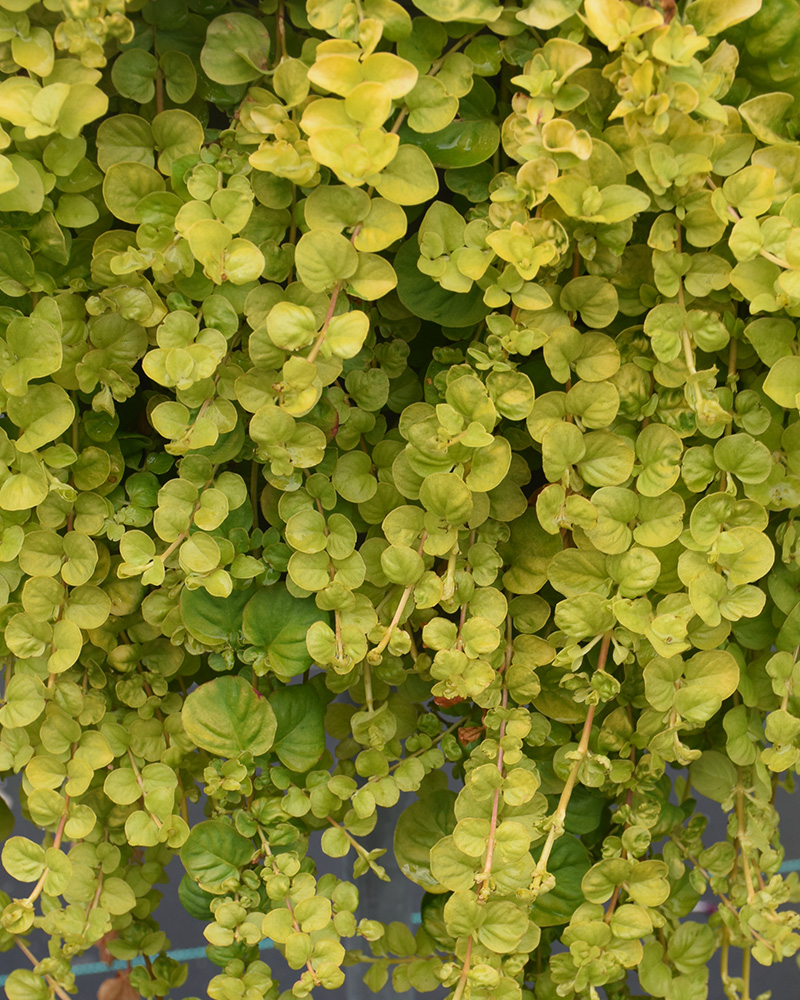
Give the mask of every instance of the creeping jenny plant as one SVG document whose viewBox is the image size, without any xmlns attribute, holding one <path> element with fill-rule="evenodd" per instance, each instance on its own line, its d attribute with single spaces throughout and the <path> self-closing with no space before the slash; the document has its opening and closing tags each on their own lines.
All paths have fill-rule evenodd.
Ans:
<svg viewBox="0 0 800 1000">
<path fill-rule="evenodd" d="M 800 91 L 800 9 L 795 0 L 695 0 L 651 6 L 616 0 L 417 0 L 413 11 L 391 0 L 131 0 L 2 0 L 0 12 L 0 492 L 3 691 L 0 772 L 20 774 L 22 811 L 43 833 L 41 843 L 12 833 L 9 810 L 0 813 L 5 871 L 26 886 L 2 903 L 0 947 L 22 949 L 4 989 L 10 1000 L 44 1000 L 76 991 L 69 960 L 102 941 L 116 959 L 145 959 L 121 976 L 145 997 L 179 996 L 186 968 L 169 957 L 157 910 L 166 864 L 178 853 L 186 872 L 178 892 L 220 970 L 207 990 L 213 1000 L 279 996 L 258 945 L 271 940 L 295 972 L 285 997 L 317 995 L 364 971 L 374 991 L 447 990 L 455 1000 L 704 999 L 715 951 L 728 998 L 749 998 L 751 961 L 770 966 L 800 947 L 797 876 L 785 877 L 774 797 L 800 767 L 800 352 L 800 145 L 795 139 Z M 381 923 L 359 908 L 358 878 L 387 878 L 371 834 L 379 811 L 399 806 L 393 848 L 401 872 L 421 887 L 421 927 Z M 727 817 L 727 839 L 709 838 L 694 795 L 715 801 Z M 307 856 L 311 840 L 330 858 L 351 857 L 353 881 L 343 881 Z M 709 921 L 691 914 L 704 894 L 718 903 Z M 34 928 L 49 937 L 49 953 L 28 941 Z"/>
</svg>

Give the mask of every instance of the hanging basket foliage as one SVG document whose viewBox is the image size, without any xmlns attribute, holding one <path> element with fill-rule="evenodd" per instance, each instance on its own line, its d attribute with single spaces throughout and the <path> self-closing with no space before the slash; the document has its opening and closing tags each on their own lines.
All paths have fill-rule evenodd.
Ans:
<svg viewBox="0 0 800 1000">
<path fill-rule="evenodd" d="M 800 946 L 797 875 L 784 878 L 775 791 L 791 785 L 800 760 L 800 360 L 796 335 L 800 304 L 800 8 L 795 0 L 506 0 L 295 0 L 248 5 L 216 0 L 3 0 L 0 19 L 0 582 L 3 674 L 0 773 L 21 775 L 19 805 L 42 839 L 14 832 L 11 812 L 0 802 L 3 868 L 22 888 L 0 902 L 0 949 L 23 949 L 4 987 L 9 1000 L 63 999 L 76 990 L 70 960 L 99 944 L 134 966 L 111 985 L 147 997 L 181 996 L 187 968 L 172 958 L 158 909 L 167 864 L 178 854 L 186 873 L 177 892 L 220 971 L 207 988 L 213 1000 L 317 996 L 362 973 L 373 991 L 446 990 L 453 1000 L 705 1000 L 714 952 L 720 950 L 727 997 L 750 998 L 750 968 L 793 956 Z M 359 906 L 359 878 L 387 878 L 381 858 L 392 849 L 402 874 L 420 887 L 421 925 L 383 924 Z M 284 955 L 293 976 L 279 983 L 258 956 L 266 941 Z M 394 844 L 368 841 L 381 810 L 395 810 Z M 727 839 L 706 833 L 706 809 L 727 815 Z M 326 857 L 352 860 L 351 881 L 326 871 Z M 50 938 L 46 955 L 27 945 L 34 929 Z M 709 894 L 717 908 L 708 919 L 694 909 Z"/>
</svg>

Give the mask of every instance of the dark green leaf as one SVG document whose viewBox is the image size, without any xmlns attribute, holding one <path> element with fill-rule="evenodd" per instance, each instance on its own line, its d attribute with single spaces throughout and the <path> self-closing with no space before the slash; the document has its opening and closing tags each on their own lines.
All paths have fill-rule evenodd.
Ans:
<svg viewBox="0 0 800 1000">
<path fill-rule="evenodd" d="M 411 804 L 398 819 L 394 835 L 394 855 L 400 870 L 407 878 L 433 893 L 445 892 L 430 872 L 430 851 L 439 840 L 451 833 L 455 825 L 454 806 L 456 795 L 448 789 L 423 798 Z"/>
<path fill-rule="evenodd" d="M 418 317 L 440 325 L 460 328 L 474 325 L 488 314 L 489 308 L 484 304 L 482 294 L 476 285 L 468 293 L 460 294 L 447 291 L 418 269 L 419 248 L 416 236 L 404 243 L 397 254 L 394 263 L 398 278 L 397 292 L 403 304 Z"/>
<path fill-rule="evenodd" d="M 314 689 L 308 684 L 278 687 L 270 696 L 269 701 L 277 720 L 277 730 L 272 748 L 282 763 L 291 770 L 297 772 L 307 771 L 317 763 L 325 750 L 324 708 Z"/>
<path fill-rule="evenodd" d="M 302 598 L 290 595 L 283 583 L 257 591 L 244 608 L 242 623 L 242 631 L 246 640 L 267 655 L 271 669 L 282 679 L 287 679 L 303 672 L 310 667 L 313 661 L 306 647 L 306 636 L 309 628 L 317 621 L 329 622 L 331 615 L 318 609 L 313 598 Z"/>
<path fill-rule="evenodd" d="M 254 853 L 253 844 L 226 823 L 212 820 L 199 823 L 191 831 L 180 852 L 182 862 L 188 873 L 202 889 L 214 895 L 222 895 L 235 885 L 241 868 L 248 864 Z"/>
<path fill-rule="evenodd" d="M 253 588 L 233 592 L 228 598 L 212 597 L 203 587 L 194 590 L 184 589 L 181 594 L 180 608 L 184 625 L 192 637 L 198 641 L 211 646 L 235 642 L 242 629 L 242 614 L 245 606 L 253 595 Z"/>
<path fill-rule="evenodd" d="M 555 877 L 556 883 L 554 888 L 536 900 L 531 909 L 531 918 L 542 927 L 567 923 L 575 909 L 584 901 L 581 889 L 581 880 L 592 865 L 588 852 L 579 839 L 566 834 L 556 841 L 548 862 L 548 871 Z M 534 853 L 534 857 L 538 860 L 539 851 Z"/>
<path fill-rule="evenodd" d="M 418 133 L 408 129 L 401 129 L 401 139 L 406 142 L 413 143 L 423 149 L 436 167 L 448 169 L 472 167 L 491 159 L 498 147 L 500 140 L 500 130 L 494 122 L 484 120 L 478 121 L 454 121 L 440 131 L 432 133 Z"/>
</svg>

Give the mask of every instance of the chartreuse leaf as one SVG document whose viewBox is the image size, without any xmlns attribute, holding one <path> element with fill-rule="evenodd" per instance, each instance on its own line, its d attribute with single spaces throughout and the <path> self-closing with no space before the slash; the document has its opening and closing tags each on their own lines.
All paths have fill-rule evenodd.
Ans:
<svg viewBox="0 0 800 1000">
<path fill-rule="evenodd" d="M 436 21 L 452 21 L 456 20 L 475 24 L 492 23 L 500 17 L 502 9 L 490 0 L 470 0 L 461 7 L 452 0 L 426 0 L 420 7 L 423 12 Z"/>
<path fill-rule="evenodd" d="M 747 994 L 747 969 L 794 957 L 799 940 L 776 805 L 800 764 L 800 365 L 800 156 L 796 100 L 800 93 L 798 0 L 563 0 L 416 0 L 312 0 L 244 5 L 212 0 L 93 4 L 5 0 L 0 11 L 0 564 L 0 771 L 20 792 L 11 809 L 0 800 L 2 863 L 20 898 L 0 894 L 1 949 L 50 941 L 4 983 L 10 1000 L 44 1000 L 76 991 L 69 964 L 101 943 L 126 967 L 99 995 L 180 996 L 185 977 L 155 906 L 177 851 L 186 869 L 177 897 L 203 925 L 216 999 L 317 996 L 344 986 L 344 965 L 382 995 L 442 991 L 459 1000 L 544 1000 L 640 994 L 671 1000 L 704 1000 L 717 975 L 712 952 L 724 945 L 729 995 Z M 417 930 L 400 907 L 384 922 L 358 884 L 368 871 L 382 881 L 390 834 L 399 870 L 425 892 Z M 273 943 L 287 962 L 276 976 L 256 952 Z M 718 897 L 720 920 L 694 917 L 700 896 Z M 30 822 L 14 837 L 14 813 Z"/>
<path fill-rule="evenodd" d="M 699 34 L 716 35 L 756 14 L 760 7 L 758 0 L 737 0 L 729 4 L 724 4 L 718 0 L 693 0 L 687 7 L 686 15 L 688 20 L 697 30 Z"/>
<path fill-rule="evenodd" d="M 729 798 L 737 783 L 737 770 L 726 755 L 712 750 L 703 752 L 698 759 L 692 762 L 690 772 L 693 787 L 701 794 L 717 802 L 723 802 Z"/>
<path fill-rule="evenodd" d="M 45 851 L 37 844 L 23 837 L 13 837 L 4 844 L 2 852 L 2 862 L 5 870 L 11 877 L 24 882 L 35 882 L 45 869 Z"/>
<path fill-rule="evenodd" d="M 612 184 L 600 190 L 585 179 L 574 175 L 565 175 L 552 181 L 549 185 L 549 192 L 564 211 L 571 215 L 592 222 L 611 224 L 621 222 L 648 208 L 650 200 L 647 194 L 628 185 L 620 184 Z"/>
<path fill-rule="evenodd" d="M 432 163 L 424 150 L 415 145 L 403 144 L 389 164 L 378 174 L 371 178 L 379 194 L 389 201 L 401 205 L 416 205 L 431 200 L 438 191 L 438 180 Z"/>
<path fill-rule="evenodd" d="M 778 358 L 770 370 L 764 382 L 764 392 L 773 400 L 781 406 L 789 409 L 798 407 L 798 394 L 800 394 L 800 359 L 791 355 L 784 357 Z"/>
<path fill-rule="evenodd" d="M 6 331 L 6 342 L 10 350 L 17 360 L 3 374 L 3 389 L 15 396 L 24 395 L 28 389 L 28 382 L 33 378 L 44 376 L 59 370 L 62 358 L 62 346 L 58 330 L 46 321 L 34 318 L 20 317 L 9 324 Z"/>
<path fill-rule="evenodd" d="M 16 188 L 19 184 L 19 176 L 14 169 L 12 162 L 7 156 L 0 154 L 0 194 L 3 194 Z"/>
<path fill-rule="evenodd" d="M 48 383 L 28 387 L 24 395 L 11 397 L 7 405 L 8 417 L 20 432 L 15 444 L 18 451 L 25 453 L 30 453 L 53 441 L 69 427 L 75 415 L 75 408 L 66 392 L 59 386 Z"/>
<path fill-rule="evenodd" d="M 176 109 L 159 113 L 151 123 L 153 137 L 157 148 L 161 150 L 158 160 L 159 171 L 169 175 L 173 162 L 184 156 L 199 152 L 204 139 L 203 129 L 199 121 L 187 112 Z M 220 192 L 216 192 L 219 197 L 226 197 Z"/>
<path fill-rule="evenodd" d="M 668 951 L 670 958 L 680 972 L 688 974 L 704 967 L 716 949 L 716 944 L 713 933 L 707 925 L 689 921 L 681 925 L 670 941 Z"/>
<path fill-rule="evenodd" d="M 277 725 L 275 715 L 269 704 L 241 677 L 226 676 L 217 678 L 200 686 L 187 697 L 182 713 L 182 722 L 187 735 L 196 745 L 219 756 L 235 757 L 246 751 L 256 755 L 266 752 L 272 745 Z"/>
<path fill-rule="evenodd" d="M 110 211 L 123 222 L 138 223 L 137 205 L 144 197 L 153 193 L 163 191 L 165 187 L 164 180 L 155 170 L 143 163 L 136 163 L 124 161 L 111 164 L 108 169 L 103 184 L 103 196 Z"/>
<path fill-rule="evenodd" d="M 533 5 L 518 13 L 518 19 L 536 28 L 548 30 L 556 26 L 572 15 L 580 6 L 579 0 L 542 0 L 540 4 Z"/>
<path fill-rule="evenodd" d="M 427 133 L 439 131 L 451 122 L 458 109 L 458 100 L 449 94 L 441 80 L 431 77 L 421 77 L 405 101 L 410 109 L 408 120 L 409 127 L 417 132 Z"/>
<path fill-rule="evenodd" d="M 636 442 L 637 456 L 643 467 L 637 478 L 637 489 L 647 497 L 656 497 L 662 495 L 676 483 L 680 474 L 680 462 L 682 447 L 680 439 L 676 432 L 668 426 L 660 424 L 651 424 L 642 431 Z"/>
<path fill-rule="evenodd" d="M 154 145 L 151 128 L 148 122 L 136 115 L 121 114 L 106 119 L 99 125 L 97 134 L 98 164 L 104 171 L 117 162 L 129 161 L 140 162 L 149 167 L 154 166 L 153 151 Z"/>
<path fill-rule="evenodd" d="M 200 65 L 211 80 L 226 85 L 245 83 L 257 79 L 266 71 L 269 48 L 269 34 L 260 21 L 245 13 L 226 13 L 216 18 L 208 25 L 205 42 L 200 54 Z"/>
<path fill-rule="evenodd" d="M 577 311 L 588 326 L 599 328 L 607 326 L 617 314 L 617 295 L 612 285 L 600 278 L 588 276 L 574 279 L 565 286 L 560 299 L 561 308 L 567 311 Z"/>
<path fill-rule="evenodd" d="M 425 508 L 436 517 L 452 524 L 462 523 L 468 519 L 472 510 L 472 502 L 468 488 L 456 475 L 448 473 L 437 473 L 426 478 L 421 487 L 420 498 Z"/>
<path fill-rule="evenodd" d="M 718 442 L 714 450 L 714 458 L 720 468 L 734 475 L 743 482 L 756 483 L 762 482 L 769 476 L 771 469 L 771 462 L 768 450 L 761 442 L 755 440 L 748 434 L 733 434 Z"/>
<path fill-rule="evenodd" d="M 298 244 L 295 261 L 299 276 L 312 291 L 321 292 L 331 289 L 337 282 L 352 275 L 358 266 L 358 254 L 347 239 L 333 232 L 322 230 L 315 230 L 304 235 Z"/>
</svg>

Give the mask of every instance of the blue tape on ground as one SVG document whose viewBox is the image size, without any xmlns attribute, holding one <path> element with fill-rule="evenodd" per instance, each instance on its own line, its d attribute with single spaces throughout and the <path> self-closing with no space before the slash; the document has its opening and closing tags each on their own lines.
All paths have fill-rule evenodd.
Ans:
<svg viewBox="0 0 800 1000">
<path fill-rule="evenodd" d="M 128 962 L 123 960 L 115 960 L 109 965 L 102 962 L 76 962 L 71 969 L 76 977 L 95 975 L 108 974 L 128 967 Z M 174 949 L 167 953 L 168 957 L 180 962 L 188 962 L 206 957 L 205 947 L 194 947 L 196 948 Z M 259 943 L 259 951 L 270 949 L 274 946 L 271 941 L 266 940 Z M 133 966 L 145 965 L 142 957 L 136 957 L 129 963 Z M 8 976 L 0 974 L 0 987 L 4 986 Z"/>
<path fill-rule="evenodd" d="M 127 968 L 129 962 L 122 960 L 115 960 L 109 965 L 102 962 L 78 962 L 73 965 L 72 971 L 75 977 L 106 974 Z M 171 950 L 167 953 L 168 957 L 180 962 L 188 962 L 206 957 L 205 947 L 200 947 Z M 259 943 L 259 951 L 270 950 L 273 946 L 272 941 L 266 940 Z M 412 914 L 411 923 L 418 926 L 421 922 L 421 914 Z M 133 966 L 144 965 L 142 957 L 136 957 L 129 963 Z M 4 986 L 8 976 L 0 974 L 0 987 Z"/>
</svg>

